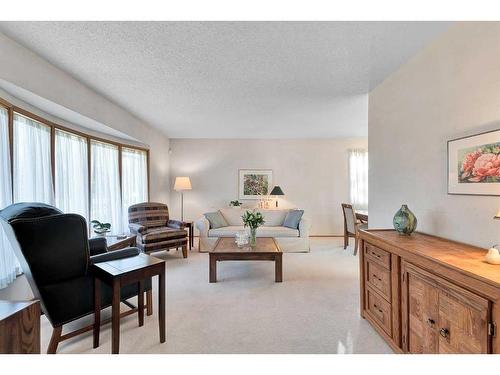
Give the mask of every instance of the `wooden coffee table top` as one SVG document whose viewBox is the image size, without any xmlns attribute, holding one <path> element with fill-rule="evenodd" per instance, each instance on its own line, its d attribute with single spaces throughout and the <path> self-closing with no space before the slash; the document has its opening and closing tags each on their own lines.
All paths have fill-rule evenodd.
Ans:
<svg viewBox="0 0 500 375">
<path fill-rule="evenodd" d="M 208 252 L 215 253 L 280 253 L 282 252 L 273 237 L 258 237 L 256 246 L 253 248 L 248 245 L 244 247 L 240 248 L 236 245 L 234 237 L 220 237 L 215 244 L 214 249 Z"/>
</svg>

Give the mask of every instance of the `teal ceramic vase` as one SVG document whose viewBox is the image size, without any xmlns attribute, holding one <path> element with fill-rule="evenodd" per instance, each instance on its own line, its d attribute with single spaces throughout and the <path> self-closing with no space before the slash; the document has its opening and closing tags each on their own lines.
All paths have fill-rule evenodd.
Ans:
<svg viewBox="0 0 500 375">
<path fill-rule="evenodd" d="M 416 229 L 417 225 L 417 219 L 410 209 L 406 205 L 402 205 L 402 206 L 396 213 L 393 219 L 393 225 L 397 232 L 401 233 L 399 234 L 410 235 Z"/>
</svg>

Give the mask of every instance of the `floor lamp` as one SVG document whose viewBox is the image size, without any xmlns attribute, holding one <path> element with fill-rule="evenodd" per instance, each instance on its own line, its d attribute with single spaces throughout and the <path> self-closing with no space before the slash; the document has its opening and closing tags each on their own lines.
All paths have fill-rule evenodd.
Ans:
<svg viewBox="0 0 500 375">
<path fill-rule="evenodd" d="M 176 177 L 174 186 L 174 190 L 179 191 L 180 191 L 181 195 L 181 221 L 184 221 L 183 214 L 183 192 L 186 190 L 190 190 L 192 189 L 190 179 L 189 177 Z"/>
</svg>

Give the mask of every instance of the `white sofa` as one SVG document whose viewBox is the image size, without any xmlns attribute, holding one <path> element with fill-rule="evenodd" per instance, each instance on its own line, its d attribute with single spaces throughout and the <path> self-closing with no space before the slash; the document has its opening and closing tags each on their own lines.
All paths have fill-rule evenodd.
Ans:
<svg viewBox="0 0 500 375">
<path fill-rule="evenodd" d="M 256 209 L 264 215 L 265 224 L 257 229 L 257 237 L 274 237 L 283 252 L 310 252 L 309 237 L 310 222 L 302 216 L 298 229 L 294 229 L 282 226 L 289 209 Z M 195 224 L 199 232 L 199 248 L 201 252 L 213 249 L 218 238 L 221 237 L 234 237 L 236 232 L 245 230 L 242 219 L 242 215 L 249 209 L 232 207 L 230 208 L 223 208 L 219 210 L 229 226 L 214 229 L 210 229 L 210 225 L 208 220 L 204 216 L 197 220 Z"/>
</svg>

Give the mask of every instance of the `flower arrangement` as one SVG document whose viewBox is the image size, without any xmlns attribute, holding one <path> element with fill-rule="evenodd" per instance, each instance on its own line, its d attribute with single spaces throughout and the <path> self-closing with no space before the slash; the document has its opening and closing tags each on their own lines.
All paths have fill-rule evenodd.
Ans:
<svg viewBox="0 0 500 375">
<path fill-rule="evenodd" d="M 477 183 L 481 182 L 492 183 L 500 182 L 500 143 L 491 143 L 493 144 L 484 145 L 471 152 L 467 152 L 463 158 L 459 168 L 459 182 L 468 182 Z"/>
<path fill-rule="evenodd" d="M 256 243 L 256 231 L 258 227 L 265 223 L 264 217 L 263 217 L 262 213 L 253 211 L 246 211 L 244 215 L 242 216 L 243 222 L 245 227 L 249 227 L 250 229 L 251 236 L 250 237 L 250 245 L 255 247 Z"/>
</svg>

